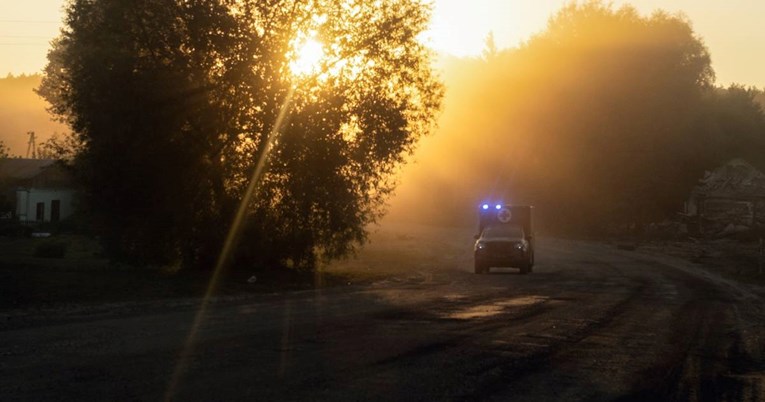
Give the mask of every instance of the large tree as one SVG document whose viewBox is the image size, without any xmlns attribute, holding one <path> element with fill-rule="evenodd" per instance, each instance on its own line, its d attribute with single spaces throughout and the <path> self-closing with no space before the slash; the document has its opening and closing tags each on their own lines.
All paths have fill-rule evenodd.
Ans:
<svg viewBox="0 0 765 402">
<path fill-rule="evenodd" d="M 219 248 L 258 159 L 267 148 L 268 137 L 285 102 L 292 106 L 248 209 L 246 228 L 236 255 L 247 262 L 313 267 L 318 258 L 343 257 L 366 239 L 365 227 L 383 214 L 385 198 L 393 188 L 395 170 L 432 126 L 442 97 L 442 88 L 430 69 L 429 52 L 417 39 L 429 19 L 429 9 L 416 0 L 135 0 L 69 0 L 65 28 L 54 44 L 40 92 L 70 125 L 80 145 L 74 164 L 87 189 L 88 206 L 95 212 L 97 228 L 110 255 L 140 263 L 173 263 L 209 266 Z M 300 56 L 300 45 L 309 38 L 321 43 L 324 55 L 314 71 L 299 76 L 289 69 Z"/>
<path fill-rule="evenodd" d="M 537 100 L 546 106 L 542 113 L 531 113 L 535 146 L 534 152 L 545 153 L 545 159 L 535 164 L 548 175 L 543 181 L 546 188 L 530 185 L 551 205 L 568 205 L 579 213 L 575 218 L 558 208 L 562 218 L 581 228 L 645 222 L 663 218 L 681 209 L 683 200 L 701 170 L 677 169 L 678 164 L 696 163 L 685 150 L 694 143 L 698 133 L 693 130 L 693 122 L 702 103 L 703 94 L 712 88 L 714 77 L 707 49 L 685 17 L 658 12 L 642 17 L 634 8 L 627 6 L 616 9 L 597 0 L 585 3 L 567 5 L 550 20 L 546 31 L 530 40 L 520 51 L 521 64 L 537 63 L 543 66 L 532 79 L 548 88 Z"/>
</svg>

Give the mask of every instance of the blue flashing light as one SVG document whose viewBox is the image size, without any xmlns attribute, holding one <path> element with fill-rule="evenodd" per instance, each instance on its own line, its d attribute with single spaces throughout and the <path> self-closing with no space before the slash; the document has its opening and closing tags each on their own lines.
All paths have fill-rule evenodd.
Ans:
<svg viewBox="0 0 765 402">
<path fill-rule="evenodd" d="M 502 207 L 502 205 L 501 204 L 497 204 L 495 207 L 496 210 L 500 210 Z"/>
<path fill-rule="evenodd" d="M 483 204 L 482 207 L 483 210 L 487 210 L 489 209 L 489 205 L 487 204 Z"/>
</svg>

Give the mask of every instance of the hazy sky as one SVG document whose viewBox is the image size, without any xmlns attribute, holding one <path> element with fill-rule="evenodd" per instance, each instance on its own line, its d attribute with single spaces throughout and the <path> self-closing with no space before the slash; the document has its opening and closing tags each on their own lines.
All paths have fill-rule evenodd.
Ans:
<svg viewBox="0 0 765 402">
<path fill-rule="evenodd" d="M 615 6 L 631 3 L 646 15 L 659 8 L 673 13 L 681 10 L 690 18 L 696 31 L 710 48 L 719 85 L 726 85 L 735 82 L 765 88 L 765 29 L 761 29 L 765 16 L 765 0 L 615 0 Z M 435 49 L 462 56 L 479 54 L 489 31 L 493 31 L 498 47 L 511 47 L 544 28 L 549 16 L 568 1 L 561 0 L 435 0 L 436 7 L 432 29 L 429 34 Z M 43 68 L 49 41 L 56 35 L 60 26 L 62 0 L 0 0 L 0 75 L 38 72 Z"/>
</svg>

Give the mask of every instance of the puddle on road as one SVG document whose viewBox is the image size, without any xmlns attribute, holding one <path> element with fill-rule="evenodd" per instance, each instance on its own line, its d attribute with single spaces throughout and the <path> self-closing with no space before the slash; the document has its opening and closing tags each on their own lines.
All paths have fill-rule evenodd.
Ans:
<svg viewBox="0 0 765 402">
<path fill-rule="evenodd" d="M 534 305 L 543 303 L 549 300 L 549 297 L 535 296 L 525 296 L 523 297 L 513 298 L 481 305 L 473 306 L 446 314 L 444 318 L 464 320 L 489 317 L 501 314 L 507 309 Z"/>
</svg>

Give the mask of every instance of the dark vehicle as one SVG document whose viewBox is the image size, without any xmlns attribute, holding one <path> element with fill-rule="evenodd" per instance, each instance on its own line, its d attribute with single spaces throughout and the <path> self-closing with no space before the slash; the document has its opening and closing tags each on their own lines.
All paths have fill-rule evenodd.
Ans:
<svg viewBox="0 0 765 402">
<path fill-rule="evenodd" d="M 485 204 L 481 207 L 479 219 L 479 234 L 475 236 L 476 240 L 474 251 L 475 263 L 475 274 L 487 273 L 490 267 L 515 267 L 520 268 L 520 273 L 525 274 L 531 272 L 534 264 L 534 239 L 532 227 L 532 218 L 533 206 L 512 206 L 499 204 L 494 206 Z"/>
</svg>

